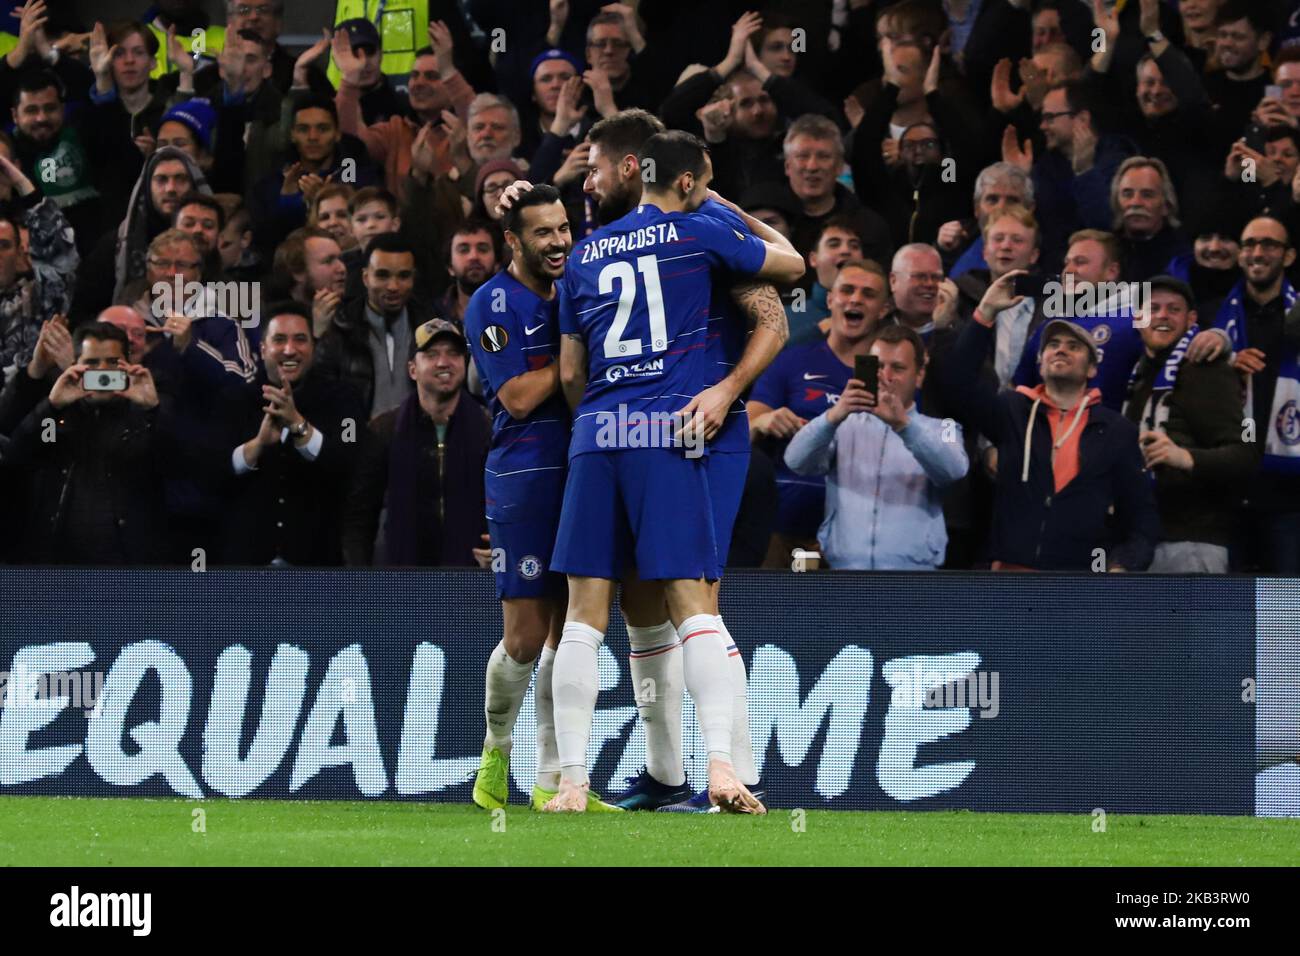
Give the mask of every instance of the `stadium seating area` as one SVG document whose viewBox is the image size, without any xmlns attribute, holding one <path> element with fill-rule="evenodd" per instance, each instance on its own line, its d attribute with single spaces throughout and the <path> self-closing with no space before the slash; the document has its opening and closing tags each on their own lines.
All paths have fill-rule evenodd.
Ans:
<svg viewBox="0 0 1300 956">
<path fill-rule="evenodd" d="M 489 566 L 483 472 L 492 434 L 462 324 L 471 295 L 509 262 L 498 199 L 515 179 L 558 188 L 576 240 L 599 225 L 587 182 L 591 125 L 622 110 L 643 109 L 710 145 L 714 190 L 785 235 L 808 261 L 802 285 L 781 290 L 790 340 L 747 397 L 753 456 L 730 553 L 733 567 L 1300 573 L 1300 45 L 1300 0 L 779 0 L 770 4 L 668 0 L 390 0 L 376 19 L 348 18 L 359 5 L 309 0 L 290 13 L 322 36 L 308 47 L 287 32 L 284 0 L 228 0 L 216 19 L 196 0 L 163 0 L 131 21 L 85 22 L 62 0 L 28 0 L 0 25 L 0 84 L 14 123 L 0 135 L 0 466 L 4 563 L 112 566 Z M 414 273 L 393 281 L 379 258 L 410 255 Z"/>
</svg>

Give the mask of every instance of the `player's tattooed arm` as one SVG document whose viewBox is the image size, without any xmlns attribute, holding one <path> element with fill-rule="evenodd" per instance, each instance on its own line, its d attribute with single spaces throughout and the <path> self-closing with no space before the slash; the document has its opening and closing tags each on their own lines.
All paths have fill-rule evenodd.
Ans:
<svg viewBox="0 0 1300 956">
<path fill-rule="evenodd" d="M 565 333 L 561 340 L 560 365 L 560 382 L 566 400 L 571 410 L 575 412 L 581 401 L 587 382 L 587 350 L 585 341 L 579 333 Z"/>
<path fill-rule="evenodd" d="M 785 345 L 789 337 L 788 321 L 784 306 L 776 289 L 771 283 L 747 279 L 732 286 L 731 293 L 733 300 L 745 314 L 752 332 L 741 357 L 728 377 L 736 389 L 737 394 L 743 393 L 771 363 Z"/>
</svg>

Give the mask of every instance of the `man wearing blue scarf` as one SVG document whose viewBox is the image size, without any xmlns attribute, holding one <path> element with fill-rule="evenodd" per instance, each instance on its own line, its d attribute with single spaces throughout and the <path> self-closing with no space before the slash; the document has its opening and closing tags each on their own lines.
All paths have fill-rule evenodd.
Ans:
<svg viewBox="0 0 1300 956">
<path fill-rule="evenodd" d="M 1148 571 L 1163 573 L 1226 573 L 1229 568 L 1229 545 L 1236 515 L 1231 490 L 1248 482 L 1259 463 L 1258 443 L 1242 442 L 1239 380 L 1225 353 L 1205 363 L 1184 362 L 1191 341 L 1198 332 L 1192 287 L 1171 275 L 1153 276 L 1146 320 L 1139 328 L 1144 351 L 1131 370 L 1123 414 L 1138 427 L 1144 462 L 1154 478 L 1163 536 Z"/>
<path fill-rule="evenodd" d="M 1234 349 L 1233 366 L 1247 381 L 1242 438 L 1262 444 L 1263 466 L 1253 481 L 1243 487 L 1245 502 L 1238 526 L 1245 546 L 1257 552 L 1264 571 L 1284 575 L 1300 575 L 1300 411 L 1300 338 L 1287 334 L 1285 316 L 1296 303 L 1297 294 L 1284 275 L 1297 257 L 1284 223 L 1263 215 L 1250 221 L 1242 232 L 1240 261 L 1243 277 L 1230 292 L 1214 323 L 1226 334 Z M 1193 362 L 1216 350 L 1203 332 L 1188 352 Z"/>
</svg>

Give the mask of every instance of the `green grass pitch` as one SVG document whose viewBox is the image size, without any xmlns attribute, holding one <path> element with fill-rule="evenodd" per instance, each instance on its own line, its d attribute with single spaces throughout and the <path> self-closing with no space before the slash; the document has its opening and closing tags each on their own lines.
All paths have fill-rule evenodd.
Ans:
<svg viewBox="0 0 1300 956">
<path fill-rule="evenodd" d="M 1300 858 L 1300 820 L 1263 820 L 1245 817 L 1108 815 L 1105 832 L 1095 832 L 1092 815 L 991 814 L 966 812 L 854 812 L 777 810 L 762 818 L 711 815 L 611 814 L 555 817 L 512 805 L 502 819 L 468 805 L 382 802 L 305 802 L 252 800 L 108 799 L 0 796 L 0 860 L 12 866 L 439 865 L 597 865 L 664 866 L 715 865 L 1037 865 L 1041 866 L 1292 865 Z"/>
</svg>

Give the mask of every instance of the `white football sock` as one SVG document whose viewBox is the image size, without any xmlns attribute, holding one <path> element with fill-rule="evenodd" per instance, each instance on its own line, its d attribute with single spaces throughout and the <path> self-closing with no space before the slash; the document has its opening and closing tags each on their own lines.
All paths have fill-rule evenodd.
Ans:
<svg viewBox="0 0 1300 956">
<path fill-rule="evenodd" d="M 732 762 L 731 733 L 733 702 L 732 680 L 725 645 L 711 614 L 698 614 L 686 619 L 678 630 L 683 649 L 684 682 L 694 702 L 699 723 L 709 758 Z"/>
<path fill-rule="evenodd" d="M 659 625 L 650 627 L 627 626 L 631 651 L 629 659 L 631 678 L 638 711 L 646 730 L 647 756 L 647 770 L 660 784 L 679 785 L 685 781 L 681 751 L 681 725 L 683 698 L 683 656 L 677 632 L 668 620 Z"/>
<path fill-rule="evenodd" d="M 599 686 L 598 653 L 604 634 L 589 626 L 576 622 L 566 622 L 553 666 L 552 685 L 555 730 L 562 778 L 581 785 L 589 783 L 586 761 L 586 754 Z"/>
<path fill-rule="evenodd" d="M 714 620 L 727 650 L 732 684 L 733 701 L 732 724 L 732 751 L 735 770 L 740 781 L 748 787 L 757 783 L 759 779 L 752 747 L 749 725 L 747 702 L 747 677 L 743 659 L 721 616 L 715 616 Z"/>
<path fill-rule="evenodd" d="M 548 791 L 558 790 L 559 782 L 559 757 L 556 743 L 552 681 L 556 650 L 544 645 L 539 658 L 535 687 L 536 728 L 538 763 L 537 786 Z"/>
<path fill-rule="evenodd" d="M 500 641 L 491 653 L 486 670 L 485 712 L 487 728 L 484 747 L 500 749 L 502 753 L 508 756 L 512 745 L 512 731 L 532 673 L 532 662 L 520 663 L 512 659 L 505 650 L 504 641 Z"/>
</svg>

